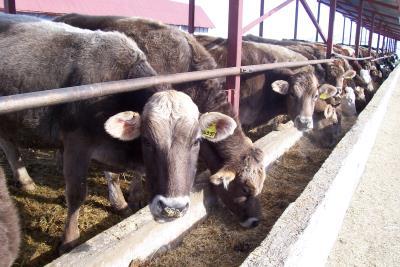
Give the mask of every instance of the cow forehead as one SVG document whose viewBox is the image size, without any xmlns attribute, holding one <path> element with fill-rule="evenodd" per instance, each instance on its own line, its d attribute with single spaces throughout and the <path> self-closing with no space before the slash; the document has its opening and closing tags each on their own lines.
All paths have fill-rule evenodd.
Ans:
<svg viewBox="0 0 400 267">
<path fill-rule="evenodd" d="M 170 90 L 154 94 L 145 105 L 142 116 L 142 124 L 146 132 L 148 132 L 161 142 L 163 140 L 170 142 L 174 138 L 178 136 L 183 140 L 186 136 L 190 139 L 199 132 L 198 125 L 199 113 L 198 108 L 193 102 L 189 96 L 181 92 Z"/>
</svg>

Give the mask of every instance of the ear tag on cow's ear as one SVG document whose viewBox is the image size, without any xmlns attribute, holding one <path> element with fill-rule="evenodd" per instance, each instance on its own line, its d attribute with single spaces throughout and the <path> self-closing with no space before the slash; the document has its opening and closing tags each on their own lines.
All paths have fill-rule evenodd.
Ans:
<svg viewBox="0 0 400 267">
<path fill-rule="evenodd" d="M 215 138 L 217 132 L 216 123 L 214 122 L 210 124 L 209 124 L 207 128 L 202 131 L 202 136 L 208 138 Z"/>
<path fill-rule="evenodd" d="M 329 98 L 330 96 L 326 93 L 321 93 L 319 96 L 319 97 L 321 100 L 325 100 Z"/>
</svg>

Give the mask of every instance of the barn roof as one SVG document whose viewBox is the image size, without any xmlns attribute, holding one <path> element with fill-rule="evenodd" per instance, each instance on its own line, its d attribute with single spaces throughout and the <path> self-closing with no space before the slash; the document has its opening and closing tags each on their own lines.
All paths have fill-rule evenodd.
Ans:
<svg viewBox="0 0 400 267">
<path fill-rule="evenodd" d="M 34 13 L 43 13 L 51 15 L 59 15 L 67 13 L 79 13 L 91 15 L 106 15 L 135 16 L 149 18 L 161 21 L 168 24 L 179 25 L 188 25 L 188 4 L 176 2 L 169 0 L 15 0 L 17 12 Z M 214 25 L 201 7 L 196 6 L 195 13 L 195 27 L 214 28 Z M 0 1 L 0 10 L 4 10 L 4 1 Z"/>
<path fill-rule="evenodd" d="M 380 33 L 386 36 L 400 40 L 400 0 L 364 0 L 363 17 L 362 26 L 368 28 L 366 29 L 371 30 L 372 23 L 374 14 L 375 14 L 375 21 L 374 32 L 378 33 L 378 27 L 381 23 L 382 29 L 381 27 Z M 361 0 L 337 0 L 337 11 L 341 13 L 346 17 L 354 21 L 357 21 L 357 17 L 359 4 Z M 329 6 L 330 0 L 317 0 Z"/>
</svg>

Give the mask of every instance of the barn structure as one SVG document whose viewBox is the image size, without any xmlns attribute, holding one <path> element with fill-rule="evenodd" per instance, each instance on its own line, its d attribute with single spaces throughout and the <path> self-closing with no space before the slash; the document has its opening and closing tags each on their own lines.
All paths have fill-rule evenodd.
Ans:
<svg viewBox="0 0 400 267">
<path fill-rule="evenodd" d="M 14 112 L 26 109 L 75 101 L 111 94 L 137 90 L 150 86 L 168 83 L 181 83 L 228 76 L 226 87 L 228 99 L 239 113 L 240 81 L 241 75 L 279 68 L 332 63 L 337 56 L 350 61 L 372 60 L 372 62 L 394 58 L 400 36 L 400 2 L 392 0 L 318 0 L 319 5 L 328 5 L 330 9 L 328 29 L 323 29 L 319 24 L 320 12 L 313 14 L 306 0 L 283 0 L 281 4 L 265 13 L 264 0 L 260 0 L 261 6 L 260 17 L 243 27 L 242 22 L 243 0 L 229 0 L 228 45 L 228 68 L 143 78 L 99 84 L 92 86 L 79 86 L 11 96 L 0 97 L 0 114 Z M 277 201 L 276 205 L 284 208 L 284 212 L 274 225 L 270 226 L 268 235 L 257 246 L 253 252 L 249 251 L 251 241 L 234 244 L 234 250 L 247 258 L 239 263 L 243 266 L 319 266 L 324 263 L 338 234 L 345 213 L 355 189 L 366 165 L 369 154 L 373 147 L 376 136 L 380 134 L 379 127 L 390 105 L 392 96 L 398 98 L 394 93 L 400 79 L 400 69 L 393 66 L 394 70 L 383 84 L 369 106 L 361 113 L 353 127 L 331 154 L 327 154 L 319 167 L 312 175 L 312 179 L 302 192 L 291 204 Z M 194 205 L 186 216 L 167 224 L 155 223 L 148 209 L 143 210 L 117 225 L 95 237 L 71 252 L 53 261 L 49 266 L 135 266 L 172 246 L 174 242 L 205 217 L 214 201 L 207 190 L 199 190 L 192 195 Z M 326 47 L 326 59 L 297 62 L 285 62 L 259 65 L 241 66 L 242 36 L 251 28 L 259 25 L 259 36 L 269 29 L 263 28 L 262 21 L 273 15 L 293 1 L 296 1 L 296 20 L 294 32 L 294 40 L 297 36 L 298 10 L 302 5 L 316 29 L 316 40 L 321 39 Z M 287 128 L 279 132 L 266 136 L 255 142 L 256 146 L 270 155 L 263 163 L 267 166 L 280 156 L 303 136 L 295 128 Z M 356 26 L 356 34 L 354 41 L 355 57 L 344 57 L 333 52 L 333 34 L 335 22 L 335 12 L 340 12 Z M 68 1 L 78 6 L 64 6 L 64 9 L 25 8 L 20 10 L 17 4 L 29 2 L 26 0 L 4 0 L 4 11 L 10 13 L 36 13 L 38 9 L 46 16 L 51 16 L 71 12 L 91 13 L 94 9 L 85 2 L 79 1 Z M 195 7 L 195 0 L 189 0 L 188 12 L 178 20 L 161 20 L 172 25 L 176 25 L 193 33 L 200 27 L 212 27 L 212 23 L 200 24 L 205 20 L 203 11 Z M 362 27 L 369 30 L 368 43 L 369 55 L 362 58 L 360 44 Z M 131 16 L 132 14 L 121 13 L 119 7 L 103 6 L 121 15 Z M 379 34 L 377 47 L 372 47 L 372 33 Z M 147 9 L 141 10 L 140 16 L 151 17 Z M 370 55 L 376 51 L 379 55 L 373 59 Z M 225 235 L 226 240 L 231 243 L 231 236 Z M 193 254 L 201 254 L 204 246 Z M 397 167 L 395 163 L 388 167 Z M 49 7 L 53 1 L 48 0 Z M 203 189 L 208 186 L 199 185 Z"/>
</svg>

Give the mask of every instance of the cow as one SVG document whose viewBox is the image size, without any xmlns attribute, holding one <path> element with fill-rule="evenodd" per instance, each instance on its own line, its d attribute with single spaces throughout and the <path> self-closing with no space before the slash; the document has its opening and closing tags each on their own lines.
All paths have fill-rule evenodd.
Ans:
<svg viewBox="0 0 400 267">
<path fill-rule="evenodd" d="M 242 124 L 254 125 L 257 121 L 257 114 L 261 114 L 261 118 L 265 121 L 273 118 L 273 117 L 282 113 L 287 113 L 294 122 L 295 127 L 301 130 L 307 130 L 312 128 L 313 124 L 312 116 L 315 102 L 319 94 L 325 94 L 330 96 L 336 94 L 336 90 L 333 86 L 325 85 L 319 87 L 318 81 L 311 66 L 305 66 L 291 70 L 287 68 L 276 69 L 242 77 L 241 82 L 241 103 L 240 116 Z M 242 66 L 249 65 L 282 62 L 287 62 L 308 61 L 305 57 L 284 47 L 268 44 L 242 41 Z M 216 60 L 219 67 L 226 67 L 227 61 L 227 39 L 200 35 L 195 37 L 213 56 Z"/>
<path fill-rule="evenodd" d="M 212 56 L 192 36 L 173 27 L 151 20 L 140 18 L 109 16 L 92 16 L 76 14 L 68 14 L 54 19 L 55 21 L 64 22 L 73 26 L 85 29 L 122 32 L 135 41 L 145 54 L 152 67 L 160 74 L 167 74 L 212 69 L 217 66 Z M 244 191 L 253 192 L 252 187 L 262 187 L 265 177 L 263 161 L 259 156 L 263 153 L 248 140 L 241 127 L 239 119 L 226 99 L 226 95 L 217 79 L 210 79 L 199 82 L 187 83 L 174 87 L 188 94 L 199 107 L 200 112 L 213 111 L 217 110 L 236 119 L 238 126 L 232 136 L 218 143 L 210 142 L 202 142 L 200 154 L 213 174 L 220 174 L 209 180 L 217 187 L 222 184 L 226 185 L 232 182 Z M 217 161 L 209 161 L 213 157 Z M 249 158 L 243 162 L 241 158 Z M 223 197 L 223 201 L 228 199 Z"/>
<path fill-rule="evenodd" d="M 106 165 L 106 170 L 133 168 L 144 164 L 147 177 L 151 183 L 150 202 L 151 212 L 156 219 L 170 220 L 185 214 L 189 204 L 189 195 L 194 179 L 201 139 L 206 139 L 217 145 L 221 143 L 237 129 L 235 121 L 226 115 L 213 111 L 201 113 L 190 97 L 182 92 L 170 91 L 168 87 L 155 87 L 138 91 L 102 97 L 1 115 L 2 126 L 0 137 L 12 145 L 10 149 L 16 151 L 16 147 L 47 148 L 63 148 L 63 171 L 66 184 L 66 195 L 68 210 L 63 239 L 59 249 L 62 254 L 76 245 L 79 237 L 78 220 L 80 207 L 86 198 L 87 190 L 86 178 L 90 161 L 95 160 Z M 157 75 L 135 42 L 121 33 L 84 30 L 67 25 L 19 15 L 2 15 L 0 17 L 0 78 L 3 82 L 0 95 L 7 95 L 100 82 L 151 76 Z M 210 135 L 201 134 L 210 130 L 214 133 Z"/>
<path fill-rule="evenodd" d="M 6 184 L 5 175 L 3 170 L 0 165 L 0 245 L 0 266 L 11 266 L 15 259 L 17 258 L 19 249 L 20 241 L 20 231 L 19 220 L 16 208 L 9 194 L 8 189 Z"/>
</svg>

